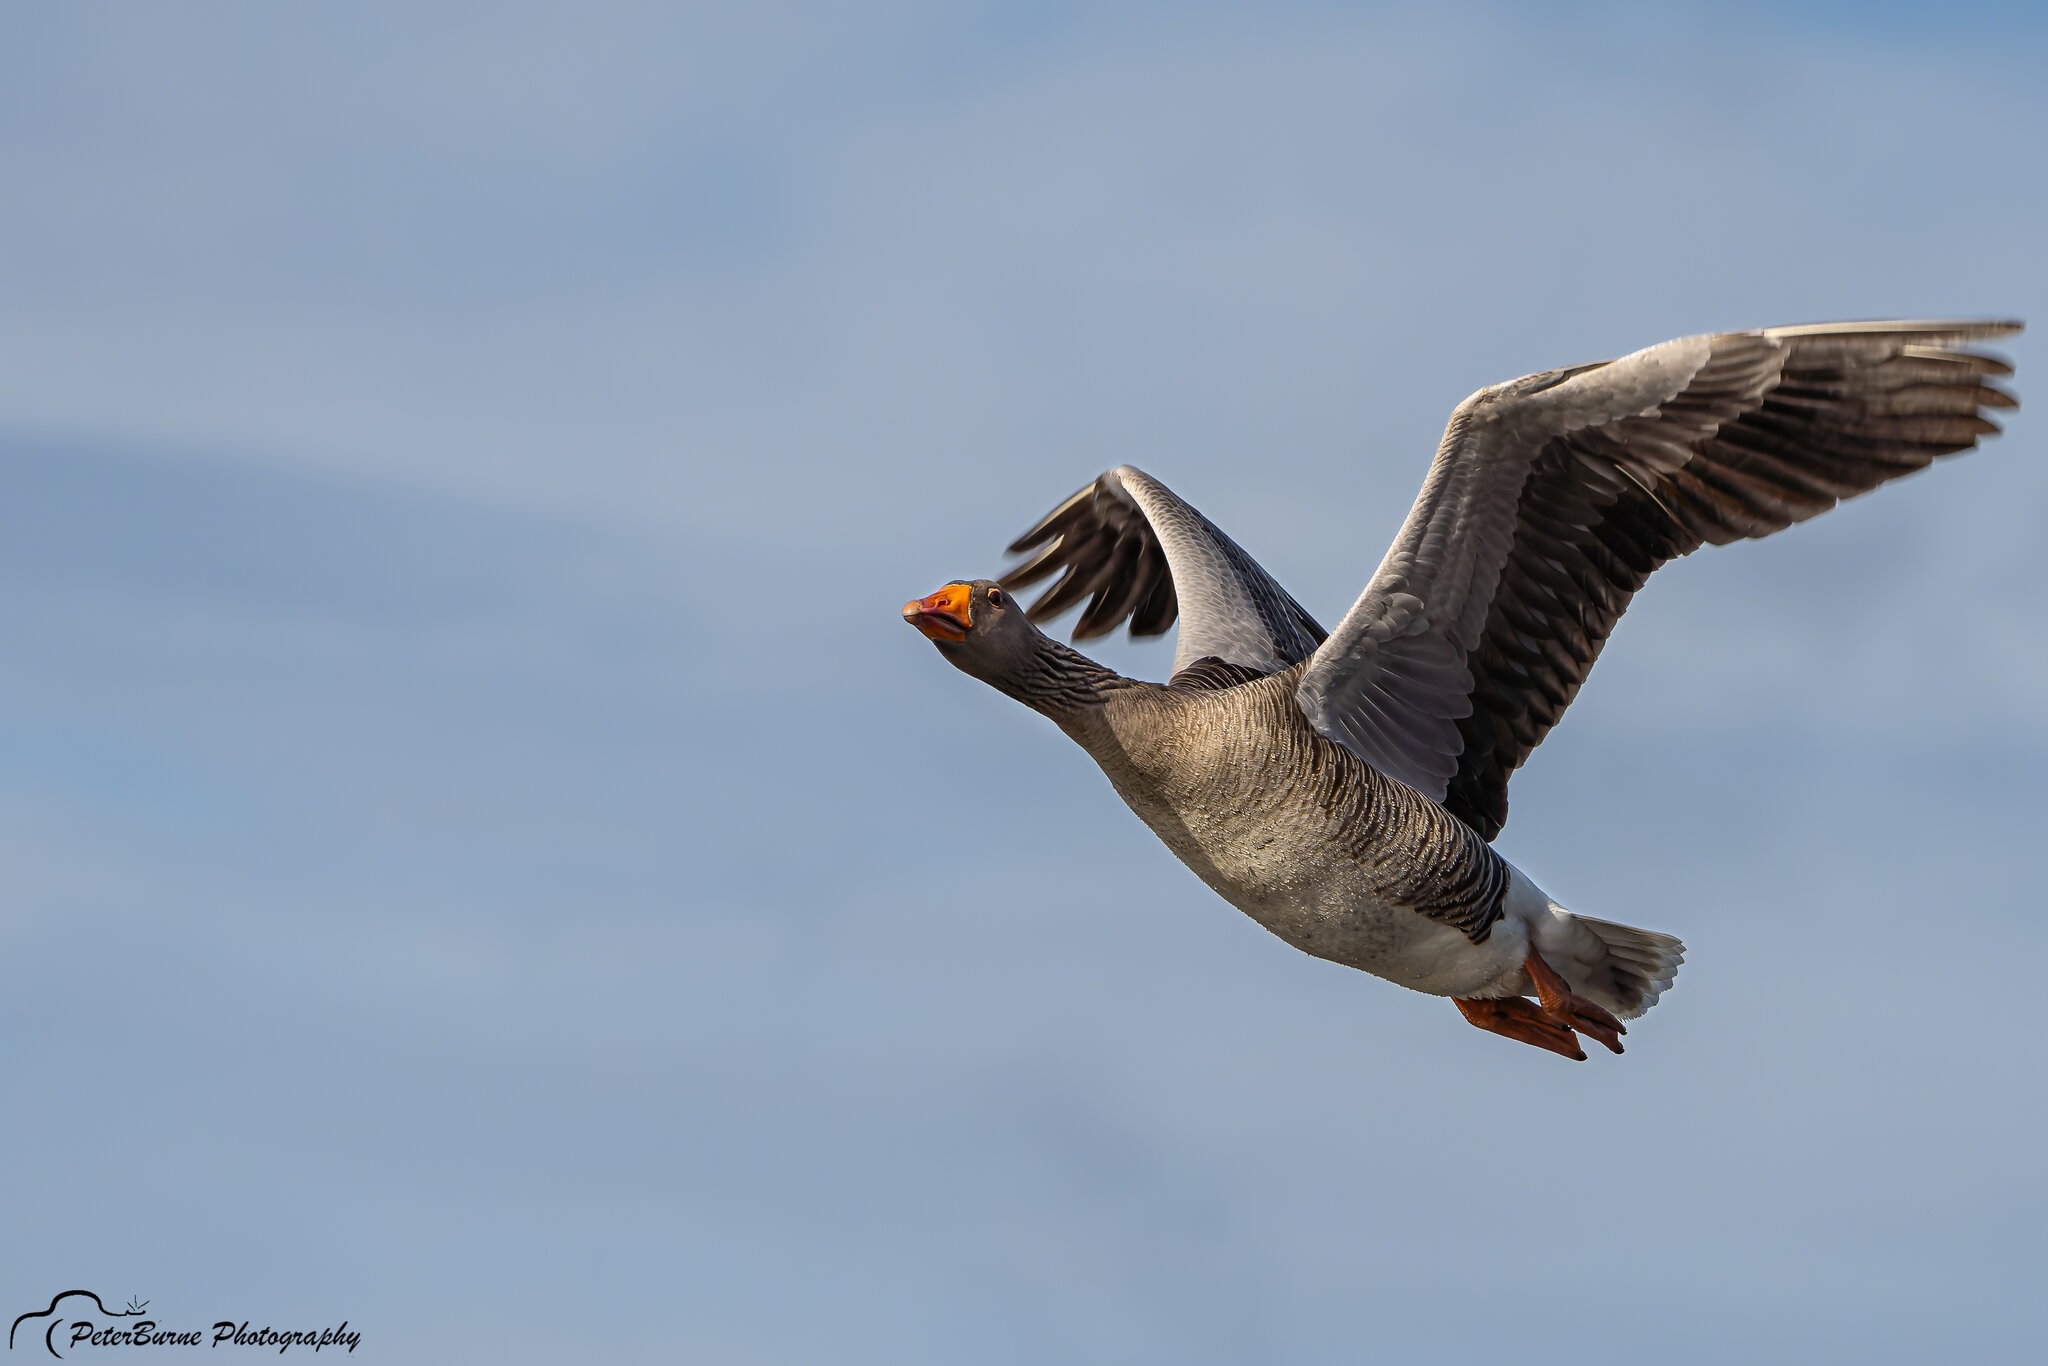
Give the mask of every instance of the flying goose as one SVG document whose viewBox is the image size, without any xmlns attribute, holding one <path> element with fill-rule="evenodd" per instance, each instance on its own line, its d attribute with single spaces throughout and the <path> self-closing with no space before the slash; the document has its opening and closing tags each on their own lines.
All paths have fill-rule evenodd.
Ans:
<svg viewBox="0 0 2048 1366">
<path fill-rule="evenodd" d="M 2017 406 L 1994 381 L 2012 368 L 1962 344 L 2018 332 L 2019 323 L 1902 321 L 1799 326 L 1680 338 L 1610 361 L 1540 373 L 1481 390 L 1456 407 L 1415 506 L 1362 595 L 1329 633 L 1236 543 L 1163 484 L 1130 465 L 1109 471 L 1062 503 L 1009 548 L 1031 557 L 999 578 L 954 581 L 902 610 L 952 664 L 1049 717 L 1096 760 L 1126 804 L 1213 890 L 1295 948 L 1455 1002 L 1472 1025 L 1582 1061 L 1581 1034 L 1620 1054 L 1625 1026 L 1670 988 L 1684 952 L 1677 937 L 1572 914 L 1489 847 L 1507 817 L 1507 780 L 1565 711 L 1632 595 L 1658 565 L 1701 546 L 1765 536 L 1998 432 L 1985 410 Z M 1073 639 L 1179 630 L 1172 676 L 1165 686 L 1123 677 L 1037 629 L 1086 598 Z M 1011 592 L 1060 574 L 1028 609 Z"/>
</svg>

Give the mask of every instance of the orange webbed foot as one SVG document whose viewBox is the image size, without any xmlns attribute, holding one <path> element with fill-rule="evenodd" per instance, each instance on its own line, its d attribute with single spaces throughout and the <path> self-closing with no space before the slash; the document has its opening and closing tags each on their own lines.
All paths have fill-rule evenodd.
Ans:
<svg viewBox="0 0 2048 1366">
<path fill-rule="evenodd" d="M 1454 999 L 1455 1003 L 1468 1021 L 1477 1027 L 1580 1061 L 1585 1061 L 1587 1056 L 1581 1048 L 1572 1029 L 1554 1018 L 1535 1002 L 1519 996 L 1495 999 Z"/>
<path fill-rule="evenodd" d="M 1620 1039 L 1627 1031 L 1618 1018 L 1601 1006 L 1572 992 L 1564 979 L 1532 950 L 1526 959 L 1525 968 L 1536 990 L 1542 1010 L 1562 1024 L 1597 1041 L 1618 1055 L 1624 1051 Z"/>
</svg>

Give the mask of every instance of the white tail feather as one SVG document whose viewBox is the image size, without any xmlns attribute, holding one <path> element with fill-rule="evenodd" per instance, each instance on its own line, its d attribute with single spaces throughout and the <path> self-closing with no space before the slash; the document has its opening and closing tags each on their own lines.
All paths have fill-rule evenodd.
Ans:
<svg viewBox="0 0 2048 1366">
<path fill-rule="evenodd" d="M 1552 903 L 1548 923 L 1541 925 L 1535 938 L 1545 957 L 1577 993 L 1606 1008 L 1622 1019 L 1632 1019 L 1646 1012 L 1672 984 L 1684 956 L 1684 943 L 1669 935 L 1573 914 Z"/>
</svg>

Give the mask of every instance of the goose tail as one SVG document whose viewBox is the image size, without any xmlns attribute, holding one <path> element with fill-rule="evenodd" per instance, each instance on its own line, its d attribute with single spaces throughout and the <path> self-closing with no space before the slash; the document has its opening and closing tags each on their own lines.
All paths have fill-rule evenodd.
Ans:
<svg viewBox="0 0 2048 1366">
<path fill-rule="evenodd" d="M 1547 916 L 1539 919 L 1534 936 L 1537 947 L 1577 993 L 1592 1000 L 1625 1021 L 1642 1015 L 1672 986 L 1686 948 L 1678 938 L 1662 933 L 1574 914 L 1552 903 Z"/>
</svg>

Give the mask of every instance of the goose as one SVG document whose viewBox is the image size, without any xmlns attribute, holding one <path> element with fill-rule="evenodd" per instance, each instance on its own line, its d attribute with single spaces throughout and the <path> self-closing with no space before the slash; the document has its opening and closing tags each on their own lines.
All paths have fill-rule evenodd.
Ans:
<svg viewBox="0 0 2048 1366">
<path fill-rule="evenodd" d="M 1482 389 L 1456 406 L 1416 503 L 1363 593 L 1328 632 L 1242 548 L 1164 484 L 1128 464 L 1108 471 L 1064 501 L 1008 548 L 1029 558 L 995 579 L 957 580 L 903 606 L 902 615 L 954 666 L 1049 718 L 1099 765 L 1122 800 L 1212 890 L 1294 948 L 1451 1001 L 1478 1028 L 1582 1062 L 1581 1035 L 1618 1054 L 1626 1027 L 1671 988 L 1685 951 L 1677 937 L 1569 912 L 1491 847 L 1507 818 L 1507 782 L 1570 704 L 1631 597 L 1659 565 L 1704 545 L 1764 537 L 1999 432 L 1987 410 L 2016 408 L 2007 363 L 1966 344 L 2019 332 L 2016 321 L 1883 321 L 1790 326 L 1678 338 L 1614 360 L 1551 370 Z M 1165 685 L 1122 676 L 1039 629 L 1086 598 L 1072 638 L 1157 636 L 1179 622 L 1172 672 Z M 1011 594 L 1059 574 L 1028 608 Z"/>
</svg>

